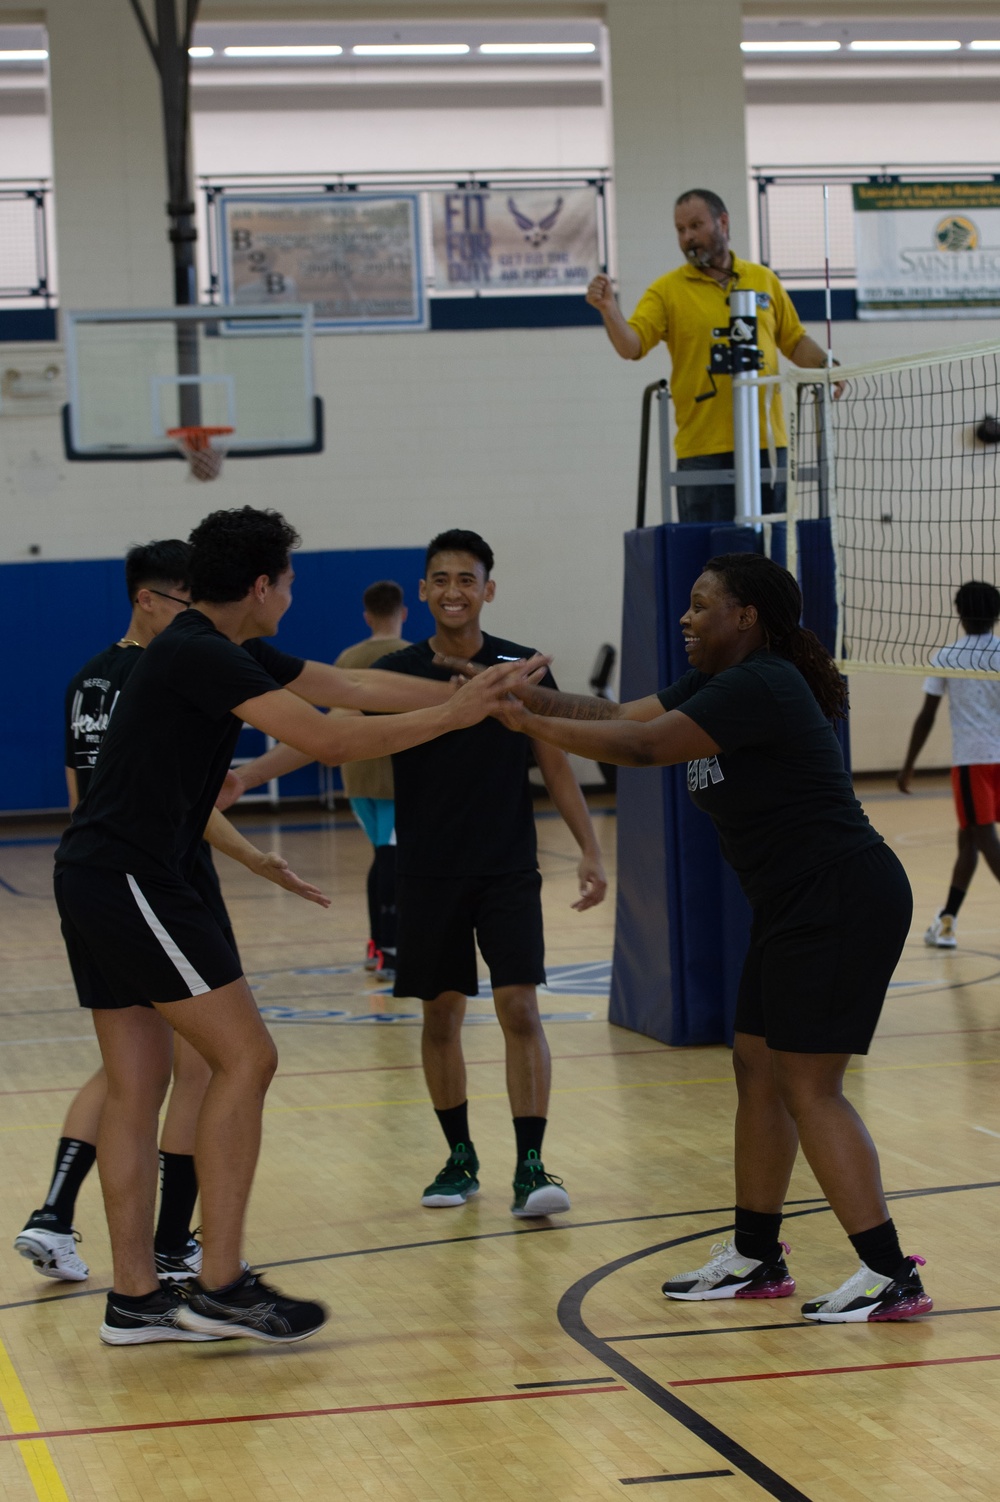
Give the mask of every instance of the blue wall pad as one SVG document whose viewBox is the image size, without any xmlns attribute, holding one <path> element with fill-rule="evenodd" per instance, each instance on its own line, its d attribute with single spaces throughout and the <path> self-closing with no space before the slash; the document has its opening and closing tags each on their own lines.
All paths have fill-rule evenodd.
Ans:
<svg viewBox="0 0 1000 1502">
<path fill-rule="evenodd" d="M 731 868 L 723 861 L 711 821 L 692 805 L 687 790 L 687 767 L 620 769 L 618 781 L 618 887 L 614 957 L 609 1017 L 612 1022 L 676 1047 L 731 1042 L 738 984 L 749 936 L 750 910 Z M 679 622 L 687 607 L 691 586 L 708 557 L 731 551 L 760 551 L 762 539 L 750 529 L 706 524 L 670 524 L 625 534 L 625 592 L 623 614 L 621 694 L 623 701 L 646 697 L 688 671 Z M 828 643 L 833 624 L 833 560 L 828 521 L 799 523 L 800 575 L 806 597 L 805 623 Z M 786 553 L 781 524 L 774 528 L 772 555 L 781 563 Z"/>
<path fill-rule="evenodd" d="M 0 578 L 11 619 L 20 623 L 22 666 L 9 685 L 7 727 L 0 752 L 0 804 L 8 812 L 65 807 L 63 704 L 66 684 L 87 659 L 122 635 L 130 615 L 120 558 L 77 561 L 0 564 Z M 431 615 L 417 597 L 424 559 L 423 548 L 386 548 L 382 549 L 296 553 L 292 604 L 275 643 L 291 653 L 330 662 L 348 645 L 365 637 L 367 630 L 361 616 L 363 590 L 376 579 L 393 578 L 403 587 L 410 613 L 405 632 L 408 640 L 420 640 L 433 632 Z M 320 786 L 315 765 L 281 779 L 281 794 L 289 796 L 315 794 Z M 237 753 L 251 757 L 263 749 L 263 738 L 257 731 L 245 731 Z"/>
</svg>

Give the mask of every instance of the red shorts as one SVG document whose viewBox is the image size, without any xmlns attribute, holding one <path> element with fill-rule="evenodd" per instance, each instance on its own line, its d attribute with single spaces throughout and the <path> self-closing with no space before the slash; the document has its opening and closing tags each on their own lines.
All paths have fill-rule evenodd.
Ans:
<svg viewBox="0 0 1000 1502">
<path fill-rule="evenodd" d="M 987 825 L 997 822 L 1000 817 L 1000 763 L 952 767 L 951 772 L 952 786 L 960 829 L 964 829 L 973 825 Z"/>
</svg>

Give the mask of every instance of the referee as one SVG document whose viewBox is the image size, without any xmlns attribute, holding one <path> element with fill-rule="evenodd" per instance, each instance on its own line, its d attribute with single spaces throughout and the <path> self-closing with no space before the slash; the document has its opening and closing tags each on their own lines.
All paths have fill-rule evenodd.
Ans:
<svg viewBox="0 0 1000 1502">
<path fill-rule="evenodd" d="M 912 899 L 905 872 L 856 801 L 830 721 L 844 714 L 845 688 L 831 658 L 813 634 L 799 626 L 803 599 L 792 575 L 760 554 L 731 554 L 711 559 L 692 588 L 690 606 L 681 621 L 691 671 L 657 694 L 625 705 L 520 686 L 505 716 L 511 728 L 593 759 L 636 766 L 688 763 L 688 787 L 695 804 L 709 814 L 754 911 L 751 939 L 737 1001 L 734 1063 L 737 1085 L 735 1234 L 699 1268 L 666 1281 L 664 1295 L 684 1300 L 784 1297 L 794 1291 L 779 1238 L 783 1204 L 799 1145 L 861 1262 L 839 1288 L 802 1305 L 803 1316 L 823 1323 L 901 1320 L 931 1308 L 917 1269 L 922 1258 L 903 1255 L 883 1192 L 877 1153 L 864 1124 L 841 1090 L 852 1053 L 866 1054 L 911 921 Z"/>
<path fill-rule="evenodd" d="M 729 245 L 729 215 L 721 197 L 707 188 L 686 190 L 675 202 L 675 227 L 685 264 L 657 279 L 645 292 L 628 321 L 619 308 L 609 277 L 600 274 L 589 283 L 586 300 L 600 312 L 612 345 L 623 359 L 641 360 L 661 341 L 667 345 L 671 361 L 671 388 L 676 424 L 675 448 L 679 470 L 733 469 L 734 451 L 732 402 L 728 389 L 717 392 L 707 373 L 714 330 L 728 325 L 730 292 L 751 290 L 757 293 L 758 342 L 764 354 L 763 376 L 778 374 L 778 350 L 797 366 L 824 369 L 827 355 L 807 333 L 778 277 L 767 267 L 736 257 Z M 680 522 L 725 521 L 734 519 L 734 487 L 728 484 L 678 487 L 678 513 Z M 778 467 L 784 467 L 788 452 L 780 396 L 774 387 L 764 387 L 760 395 L 760 432 L 773 435 Z M 784 484 L 762 484 L 762 506 L 764 513 L 784 511 Z M 762 475 L 768 474 L 770 463 L 766 444 L 761 454 Z"/>
</svg>

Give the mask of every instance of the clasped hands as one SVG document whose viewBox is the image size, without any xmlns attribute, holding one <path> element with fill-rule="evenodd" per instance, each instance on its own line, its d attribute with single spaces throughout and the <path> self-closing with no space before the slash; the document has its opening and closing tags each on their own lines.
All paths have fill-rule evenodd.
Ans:
<svg viewBox="0 0 1000 1502">
<path fill-rule="evenodd" d="M 433 660 L 435 666 L 447 668 L 459 686 L 488 674 L 492 676 L 500 693 L 489 713 L 511 729 L 523 733 L 527 730 L 528 713 L 519 696 L 519 691 L 535 685 L 544 677 L 552 660 L 550 656 L 536 653 L 529 659 L 497 664 L 491 667 L 466 659 L 435 652 Z"/>
</svg>

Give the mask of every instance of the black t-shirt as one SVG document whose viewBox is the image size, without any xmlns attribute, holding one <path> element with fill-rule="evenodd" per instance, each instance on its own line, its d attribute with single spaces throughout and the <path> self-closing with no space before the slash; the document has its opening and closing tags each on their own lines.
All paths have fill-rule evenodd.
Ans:
<svg viewBox="0 0 1000 1502">
<path fill-rule="evenodd" d="M 143 648 L 138 646 L 113 644 L 90 659 L 72 679 L 67 688 L 65 700 L 65 766 L 75 772 L 79 798 L 86 793 L 100 748 L 121 689 L 141 658 Z"/>
<path fill-rule="evenodd" d="M 536 836 L 529 781 L 530 741 L 491 717 L 474 726 L 446 733 L 436 739 L 393 755 L 398 870 L 400 874 L 435 879 L 487 876 L 537 868 Z M 448 682 L 451 671 L 434 666 L 431 643 L 425 640 L 380 659 L 373 667 Z M 482 647 L 472 660 L 485 665 L 532 656 L 531 648 L 484 634 Z M 548 672 L 542 682 L 553 689 L 556 682 Z"/>
<path fill-rule="evenodd" d="M 81 800 L 88 790 L 99 751 L 122 688 L 141 658 L 143 649 L 136 645 L 121 645 L 116 643 L 95 656 L 70 680 L 65 697 L 65 766 L 75 771 L 78 796 Z M 191 882 L 222 927 L 229 928 L 230 922 L 208 844 L 201 840 L 191 871 Z"/>
<path fill-rule="evenodd" d="M 143 652 L 116 703 L 90 784 L 56 853 L 56 861 L 103 867 L 152 876 L 168 873 L 189 879 L 201 836 L 229 766 L 242 724 L 231 712 L 236 705 L 290 683 L 301 674 L 304 660 L 284 654 L 260 639 L 235 645 L 195 608 L 182 613 Z"/>
<path fill-rule="evenodd" d="M 721 747 L 720 755 L 688 762 L 688 788 L 694 803 L 712 817 L 724 855 L 733 867 L 751 904 L 792 884 L 802 876 L 882 841 L 856 799 L 836 737 L 801 673 L 788 660 L 761 649 L 737 665 L 711 676 L 692 670 L 657 695 L 665 710 L 683 711 Z"/>
</svg>

